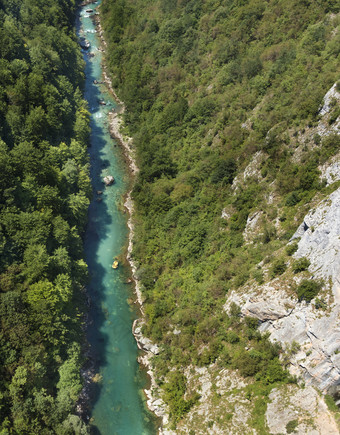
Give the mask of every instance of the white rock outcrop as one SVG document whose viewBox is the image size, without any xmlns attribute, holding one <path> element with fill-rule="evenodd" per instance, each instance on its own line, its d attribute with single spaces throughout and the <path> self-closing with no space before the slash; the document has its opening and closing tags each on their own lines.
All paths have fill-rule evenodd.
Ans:
<svg viewBox="0 0 340 435">
<path fill-rule="evenodd" d="M 299 238 L 298 249 L 295 254 L 295 258 L 306 257 L 310 260 L 310 272 L 317 278 L 322 278 L 331 291 L 324 298 L 327 310 L 316 309 L 314 303 L 299 302 L 295 296 L 289 296 L 283 282 L 277 279 L 269 283 L 240 294 L 235 291 L 229 293 L 224 309 L 229 312 L 230 304 L 234 302 L 240 306 L 242 314 L 258 318 L 261 323 L 259 330 L 263 332 L 270 331 L 270 339 L 281 343 L 285 347 L 296 341 L 301 346 L 299 352 L 292 356 L 290 369 L 292 373 L 303 377 L 307 384 L 315 385 L 323 391 L 327 391 L 332 385 L 340 385 L 340 189 L 338 189 L 305 216 L 304 220 L 292 238 Z"/>
<path fill-rule="evenodd" d="M 316 390 L 310 386 L 303 389 L 299 389 L 294 386 L 289 386 L 284 390 L 273 389 L 269 396 L 270 402 L 267 407 L 266 416 L 266 422 L 271 434 L 284 434 L 289 433 L 286 429 L 288 423 L 295 421 L 296 427 L 294 433 L 300 435 L 335 435 L 339 434 L 335 420 L 328 410 L 323 398 L 319 396 Z"/>
<path fill-rule="evenodd" d="M 306 257 L 310 260 L 311 264 L 310 269 L 316 276 L 325 280 L 331 279 L 332 283 L 332 290 L 336 302 L 340 304 L 340 189 L 338 189 L 305 216 L 304 220 L 294 235 L 292 239 L 300 237 L 301 238 L 298 245 L 298 249 L 294 256 L 297 258 Z"/>
<path fill-rule="evenodd" d="M 340 116 L 338 116 L 336 120 L 330 125 L 328 121 L 331 114 L 332 108 L 339 104 L 340 100 L 340 93 L 337 88 L 336 82 L 329 90 L 324 97 L 322 106 L 319 111 L 321 118 L 316 128 L 316 133 L 323 137 L 333 133 L 340 133 Z"/>
<path fill-rule="evenodd" d="M 320 179 L 322 180 L 326 180 L 327 185 L 333 184 L 335 182 L 340 180 L 340 156 L 339 154 L 335 156 L 330 160 L 331 161 L 319 167 L 320 173 L 321 171 Z"/>
<path fill-rule="evenodd" d="M 322 106 L 319 111 L 319 115 L 323 116 L 330 112 L 333 106 L 332 103 L 335 100 L 340 100 L 340 94 L 338 90 L 337 89 L 337 85 L 335 82 L 333 85 L 325 95 L 324 97 Z"/>
<path fill-rule="evenodd" d="M 105 176 L 103 179 L 104 184 L 107 186 L 109 186 L 113 184 L 115 180 L 113 176 L 111 175 L 107 175 L 109 176 Z"/>
</svg>

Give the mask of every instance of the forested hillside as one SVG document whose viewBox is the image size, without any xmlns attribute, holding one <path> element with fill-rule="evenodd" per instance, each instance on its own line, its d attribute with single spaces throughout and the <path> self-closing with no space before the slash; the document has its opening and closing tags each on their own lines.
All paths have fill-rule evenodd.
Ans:
<svg viewBox="0 0 340 435">
<path fill-rule="evenodd" d="M 198 395 L 186 385 L 188 367 L 205 367 L 213 363 L 220 369 L 238 369 L 238 373 L 255 384 L 247 393 L 255 402 L 251 423 L 261 433 L 266 433 L 263 417 L 266 399 L 273 386 L 294 381 L 285 370 L 290 356 L 279 360 L 282 349 L 257 331 L 258 320 L 248 317 L 241 319 L 239 307 L 234 304 L 228 314 L 223 308 L 228 292 L 246 285 L 259 285 L 281 275 L 305 273 L 309 265 L 307 258 L 292 266 L 291 256 L 298 246 L 285 247 L 315 198 L 322 198 L 336 188 L 321 181 L 318 167 L 339 151 L 339 136 L 331 130 L 339 115 L 339 108 L 333 100 L 328 121 L 329 134 L 319 134 L 316 129 L 320 118 L 319 110 L 326 92 L 339 79 L 340 21 L 338 0 L 294 0 L 156 0 L 104 0 L 101 10 L 108 50 L 108 61 L 114 86 L 127 107 L 124 117 L 127 134 L 133 136 L 139 171 L 133 192 L 136 209 L 134 258 L 139 266 L 138 274 L 142 287 L 146 317 L 144 333 L 161 346 L 161 353 L 153 358 L 155 372 L 174 423 L 178 422 L 198 400 Z M 295 298 L 311 301 L 322 284 L 305 275 L 307 289 L 296 289 Z M 245 232 L 247 220 L 256 211 L 262 212 L 255 231 Z"/>
<path fill-rule="evenodd" d="M 89 115 L 81 91 L 84 77 L 83 70 L 84 65 L 74 30 L 76 4 L 74 0 L 56 0 L 49 2 L 42 0 L 0 0 L 0 299 L 0 434 L 61 434 L 82 433 L 82 424 L 77 416 L 73 415 L 76 400 L 82 386 L 80 374 L 83 312 L 83 288 L 87 275 L 87 267 L 84 261 L 81 236 L 84 229 L 91 190 L 87 151 L 89 131 Z"/>
</svg>

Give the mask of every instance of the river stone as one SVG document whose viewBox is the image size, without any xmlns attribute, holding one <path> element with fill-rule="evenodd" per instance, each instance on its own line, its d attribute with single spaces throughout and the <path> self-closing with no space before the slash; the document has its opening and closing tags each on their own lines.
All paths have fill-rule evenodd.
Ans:
<svg viewBox="0 0 340 435">
<path fill-rule="evenodd" d="M 105 176 L 103 179 L 104 182 L 106 186 L 109 186 L 113 184 L 115 180 L 113 176 L 111 175 L 107 175 L 109 176 Z"/>
</svg>

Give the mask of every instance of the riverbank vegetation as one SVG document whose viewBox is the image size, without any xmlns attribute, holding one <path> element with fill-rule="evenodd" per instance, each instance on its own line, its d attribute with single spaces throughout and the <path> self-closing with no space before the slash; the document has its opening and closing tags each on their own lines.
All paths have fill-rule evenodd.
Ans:
<svg viewBox="0 0 340 435">
<path fill-rule="evenodd" d="M 84 63 L 76 39 L 74 26 L 76 6 L 74 1 L 12 0 L 0 0 L 0 266 L 0 431 L 2 435 L 13 433 L 28 434 L 56 434 L 86 433 L 86 429 L 74 412 L 75 404 L 82 386 L 80 371 L 82 362 L 81 347 L 83 340 L 83 289 L 87 275 L 87 267 L 84 261 L 81 236 L 84 230 L 91 191 L 87 150 L 89 131 L 89 114 L 81 92 L 84 79 Z"/>
<path fill-rule="evenodd" d="M 321 2 L 314 0 L 225 1 L 221 0 L 147 1 L 118 0 L 114 2 L 104 0 L 101 10 L 108 50 L 108 60 L 114 87 L 126 105 L 125 123 L 128 134 L 133 136 L 140 170 L 133 191 L 136 210 L 134 257 L 139 265 L 138 275 L 142 286 L 147 323 L 144 332 L 162 346 L 163 352 L 153 360 L 159 383 L 165 382 L 165 393 L 175 422 L 188 410 L 188 404 L 183 402 L 185 387 L 182 377 L 176 395 L 172 383 L 179 378 L 167 373 L 175 367 L 180 371 L 191 364 L 204 365 L 217 361 L 267 384 L 289 379 L 278 359 L 280 349 L 272 346 L 266 337 L 259 336 L 252 319 L 242 321 L 234 314 L 226 314 L 222 308 L 228 291 L 250 282 L 257 284 L 291 272 L 288 266 L 289 254 L 284 249 L 313 197 L 322 194 L 325 185 L 320 182 L 318 166 L 339 150 L 339 137 L 335 135 L 324 137 L 314 132 L 320 118 L 319 109 L 324 95 L 339 77 L 339 4 L 333 0 Z M 244 230 L 249 216 L 256 210 L 262 210 L 257 227 L 248 238 Z"/>
</svg>

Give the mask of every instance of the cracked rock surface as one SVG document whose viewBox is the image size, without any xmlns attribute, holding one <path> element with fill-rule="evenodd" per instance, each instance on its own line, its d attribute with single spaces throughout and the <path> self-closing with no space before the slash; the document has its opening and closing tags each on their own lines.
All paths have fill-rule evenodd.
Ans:
<svg viewBox="0 0 340 435">
<path fill-rule="evenodd" d="M 335 422 L 332 416 L 328 410 L 323 398 L 319 396 L 315 389 L 310 386 L 303 389 L 299 389 L 294 386 L 288 386 L 283 390 L 273 389 L 269 397 L 271 402 L 267 405 L 266 417 L 266 421 L 271 434 L 284 434 L 288 433 L 286 427 L 288 423 L 294 421 L 296 425 L 295 434 L 304 435 L 335 435 L 339 433 Z"/>
<path fill-rule="evenodd" d="M 242 315 L 256 317 L 261 321 L 260 332 L 270 331 L 270 340 L 279 342 L 285 347 L 294 342 L 300 343 L 300 351 L 292 356 L 290 370 L 293 374 L 304 377 L 307 384 L 316 385 L 321 391 L 326 391 L 332 386 L 340 384 L 340 188 L 307 214 L 292 239 L 299 238 L 298 249 L 295 254 L 295 258 L 307 257 L 310 261 L 309 271 L 317 278 L 323 279 L 331 291 L 324 298 L 327 310 L 316 309 L 313 303 L 300 302 L 293 296 L 288 296 L 284 284 L 278 279 L 240 294 L 235 291 L 229 292 L 224 310 L 228 310 L 232 301 L 241 307 Z"/>
</svg>

